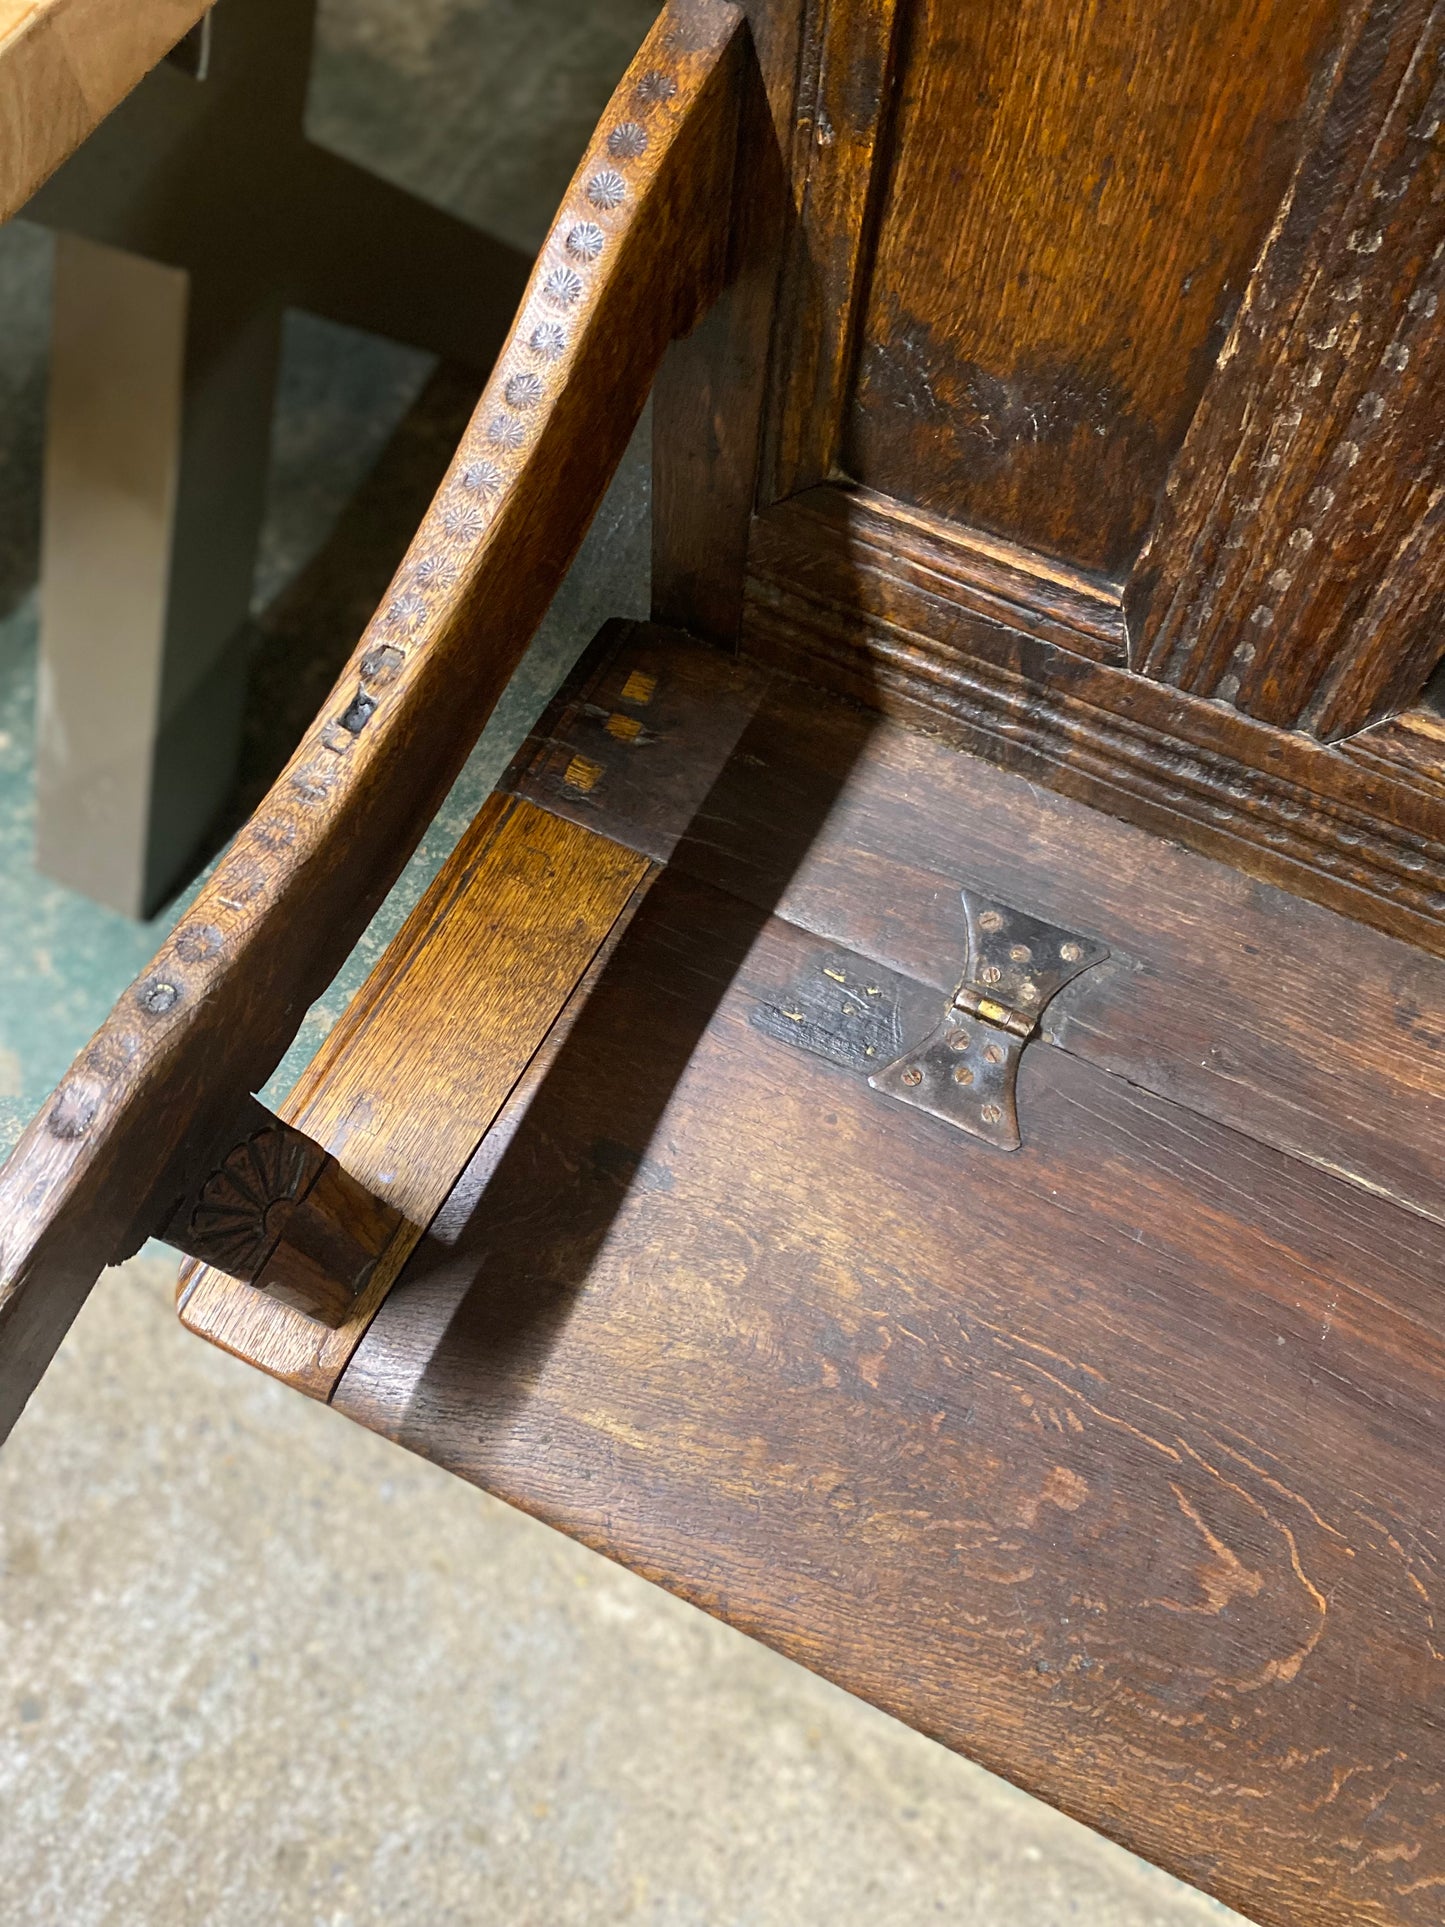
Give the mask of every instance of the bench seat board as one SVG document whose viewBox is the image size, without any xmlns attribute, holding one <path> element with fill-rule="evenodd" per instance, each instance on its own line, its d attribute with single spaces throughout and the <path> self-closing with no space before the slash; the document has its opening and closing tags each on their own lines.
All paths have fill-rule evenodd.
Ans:
<svg viewBox="0 0 1445 1927">
<path fill-rule="evenodd" d="M 285 1107 L 364 1180 L 405 1196 L 419 1238 L 400 1277 L 309 1363 L 276 1350 L 275 1312 L 214 1272 L 185 1320 L 342 1410 L 748 1631 L 1273 1927 L 1435 1927 L 1445 1891 L 1439 1582 L 1445 1253 L 1438 1155 L 1445 964 L 861 711 L 643 624 L 606 630 Z M 870 1088 L 857 1056 L 799 1048 L 786 1017 L 840 982 L 886 982 L 905 1044 L 936 1023 L 963 963 L 963 885 L 1108 943 L 1112 956 L 1058 996 L 1020 1067 L 1021 1150 L 1006 1155 Z"/>
<path fill-rule="evenodd" d="M 339 1409 L 671 1588 L 1267 1923 L 1438 1923 L 1445 1882 L 1439 1544 L 1445 1481 L 1439 1438 L 1445 1347 L 1438 1227 L 1054 1048 L 1030 1046 L 1019 1083 L 1025 1146 L 1009 1157 L 876 1093 L 858 1074 L 778 1040 L 757 1019 L 837 948 L 677 871 L 655 881 L 571 1029 L 533 1065 L 354 1355 L 334 1398 Z"/>
</svg>

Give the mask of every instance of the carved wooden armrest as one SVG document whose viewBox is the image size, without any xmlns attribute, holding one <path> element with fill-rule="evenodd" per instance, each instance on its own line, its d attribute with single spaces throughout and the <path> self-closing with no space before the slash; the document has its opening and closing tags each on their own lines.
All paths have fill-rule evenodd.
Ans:
<svg viewBox="0 0 1445 1927">
<path fill-rule="evenodd" d="M 309 1004 L 324 990 L 391 886 L 458 773 L 569 565 L 631 435 L 668 342 L 690 329 L 721 288 L 729 227 L 742 14 L 726 0 L 671 0 L 613 98 L 542 249 L 509 338 L 450 468 L 381 605 L 305 740 L 162 950 L 76 1061 L 0 1173 L 0 1439 L 6 1434 L 100 1271 L 157 1233 L 210 1260 L 227 1188 L 264 1151 L 313 1174 L 304 1190 L 269 1201 L 246 1258 L 258 1285 L 334 1321 L 360 1275 L 391 1247 L 397 1214 L 354 1193 L 326 1151 L 261 1112 L 250 1097 L 274 1070 Z"/>
</svg>

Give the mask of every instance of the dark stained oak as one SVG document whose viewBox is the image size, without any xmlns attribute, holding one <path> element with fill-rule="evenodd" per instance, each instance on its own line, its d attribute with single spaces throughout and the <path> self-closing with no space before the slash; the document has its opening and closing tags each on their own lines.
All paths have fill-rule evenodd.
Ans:
<svg viewBox="0 0 1445 1927">
<path fill-rule="evenodd" d="M 375 1196 L 307 1135 L 253 1102 L 238 1117 L 236 1139 L 192 1196 L 162 1229 L 165 1239 L 192 1259 L 228 1272 L 242 1297 L 261 1293 L 266 1304 L 287 1304 L 311 1322 L 335 1329 L 347 1320 L 360 1293 L 395 1250 L 390 1276 L 416 1237 L 399 1211 Z"/>
<path fill-rule="evenodd" d="M 1088 568 L 1124 572 L 1133 563 L 1163 482 L 1304 141 L 1310 88 L 1340 34 L 1344 9 L 1334 0 L 1000 0 L 960 7 L 952 0 L 915 0 L 900 57 L 899 95 L 859 336 L 856 386 L 847 413 L 841 467 L 861 483 Z"/>
<path fill-rule="evenodd" d="M 1385 1195 L 1445 1225 L 1445 961 L 1038 787 L 1018 776 L 781 675 L 766 679 L 712 650 L 644 625 L 613 625 L 547 714 L 509 781 L 537 803 L 944 994 L 960 979 L 967 937 L 960 891 L 964 886 L 1106 943 L 1112 959 L 1049 1005 L 1042 1029 L 1057 1045 L 1140 1086 Z M 579 756 L 598 772 L 585 796 L 558 779 Z M 644 732 L 615 728 L 623 709 L 653 720 Z M 650 693 L 640 709 L 620 695 L 641 675 Z"/>
<path fill-rule="evenodd" d="M 767 483 L 769 495 L 781 497 L 830 478 L 840 460 L 859 321 L 866 296 L 867 266 L 889 150 L 890 111 L 904 21 L 916 10 L 908 0 L 831 0 L 806 7 L 791 152 L 791 170 L 797 208 L 781 290 L 781 342 Z"/>
<path fill-rule="evenodd" d="M 653 392 L 652 481 L 652 613 L 659 621 L 677 623 L 718 642 L 733 642 L 740 628 L 751 516 L 759 484 L 771 339 L 788 217 L 789 185 L 774 127 L 774 107 L 761 58 L 776 65 L 784 53 L 765 38 L 761 48 L 750 39 L 741 60 L 737 172 L 724 292 L 689 335 L 673 343 L 660 368 Z"/>
<path fill-rule="evenodd" d="M 655 384 L 654 615 L 735 647 L 716 652 L 653 623 L 605 631 L 283 1108 L 306 1162 L 279 1200 L 345 1222 L 349 1253 L 301 1236 L 287 1264 L 331 1325 L 276 1299 L 268 1208 L 239 1272 L 188 1268 L 180 1314 L 192 1329 L 600 1548 L 1276 1927 L 1436 1927 L 1445 1913 L 1440 1536 L 1445 1480 L 1445 736 L 1426 682 L 1435 643 L 1439 10 L 1414 0 L 673 0 L 622 85 L 567 194 L 474 423 L 373 624 L 288 771 L 0 1175 L 0 1428 L 9 1423 L 102 1263 L 195 1213 L 246 1131 L 252 1092 L 400 869 L 523 649 Z M 1007 1156 L 868 1082 L 935 1030 L 965 965 L 964 887 L 1108 949 L 1052 1002 L 1021 1056 L 1018 1152 Z M 1355 478 L 1319 508 L 1317 570 L 1284 560 L 1324 461 Z M 1348 254 L 1359 356 L 1313 335 Z M 1249 657 L 1236 645 L 1261 580 L 1278 601 Z M 1347 425 L 1370 395 L 1376 439 Z"/>
<path fill-rule="evenodd" d="M 1196 693 L 1226 697 L 1254 718 L 1332 739 L 1346 736 L 1413 699 L 1440 658 L 1445 601 L 1445 309 L 1445 22 L 1426 0 L 1379 0 L 1366 11 L 1317 140 L 1246 294 L 1228 349 L 1205 391 L 1129 594 L 1136 666 Z"/>
<path fill-rule="evenodd" d="M 1445 1760 L 1436 1731 L 1440 1385 L 1445 1368 L 1445 1205 L 1438 1155 L 1445 1098 L 1445 965 L 855 708 L 651 625 L 611 624 L 552 707 L 460 852 L 361 991 L 287 1111 L 429 1226 L 348 1331 L 301 1360 L 276 1311 L 224 1278 L 184 1301 L 185 1321 L 370 1426 L 523 1506 L 1046 1797 L 1273 1927 L 1427 1927 L 1445 1874 L 1433 1807 Z M 1022 1061 L 1022 1150 L 1008 1157 L 871 1089 L 840 981 L 888 1004 L 866 1035 L 904 1052 L 936 1023 L 963 962 L 962 883 L 1103 940 L 1112 956 L 1059 994 Z M 500 873 L 536 847 L 550 852 L 549 888 L 523 864 L 509 890 Z M 592 922 L 568 954 L 558 921 L 592 903 Z"/>
<path fill-rule="evenodd" d="M 653 886 L 581 1008 L 533 1065 L 365 1336 L 337 1389 L 337 1408 L 611 1555 L 1203 1886 L 1268 1927 L 1435 1927 L 1445 1886 L 1438 1610 L 1444 1473 L 1437 1445 L 1445 1331 L 1440 1228 L 1041 1043 L 1026 1048 L 1020 1087 L 1024 1149 L 1007 1157 L 871 1090 L 861 1076 L 784 1042 L 757 1022 L 818 955 L 818 940 L 672 868 Z"/>
<path fill-rule="evenodd" d="M 323 1329 L 291 1293 L 257 1293 L 228 1267 L 183 1271 L 179 1313 L 189 1328 L 314 1396 L 325 1398 L 407 1257 L 507 1096 L 650 871 L 649 862 L 626 848 L 522 801 L 495 795 L 483 808 L 282 1106 L 283 1116 L 331 1153 L 327 1164 L 374 1194 L 399 1230 Z"/>
<path fill-rule="evenodd" d="M 1000 568 L 981 545 L 882 498 L 833 487 L 811 491 L 756 518 L 751 549 L 742 645 L 749 655 L 893 713 L 1005 766 L 1424 947 L 1445 951 L 1445 749 L 1427 714 L 1388 735 L 1333 747 L 1260 723 L 1230 707 L 1124 670 L 1109 643 L 1118 633 L 1118 603 L 1077 574 L 1021 567 L 1015 551 Z"/>
</svg>

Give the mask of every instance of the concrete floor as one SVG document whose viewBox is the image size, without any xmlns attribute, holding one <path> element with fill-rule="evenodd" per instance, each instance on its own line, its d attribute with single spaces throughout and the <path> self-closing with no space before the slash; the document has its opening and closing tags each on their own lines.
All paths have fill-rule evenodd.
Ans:
<svg viewBox="0 0 1445 1927">
<path fill-rule="evenodd" d="M 567 1927 L 571 1923 L 908 1927 L 941 1918 L 965 1927 L 1225 1927 L 1237 1917 L 722 1626 L 184 1335 L 172 1316 L 170 1262 L 145 1257 L 103 1280 L 0 1460 L 0 1927 L 382 1927 Z M 311 114 L 316 135 L 525 245 L 534 244 L 596 112 L 655 10 L 649 0 L 326 0 Z M 257 586 L 253 721 L 236 807 L 254 797 L 353 639 L 467 413 L 467 385 L 419 356 L 296 316 L 288 325 L 265 552 Z M 15 1133 L 177 912 L 138 928 L 43 882 L 29 868 L 29 758 L 34 679 L 34 548 L 46 313 L 47 241 L 19 223 L 0 233 L 0 1022 L 0 1149 Z M 646 440 L 639 441 L 510 698 L 389 905 L 306 1027 L 277 1084 L 286 1087 L 493 781 L 510 746 L 601 617 L 646 607 Z"/>
<path fill-rule="evenodd" d="M 16 1927 L 611 1927 L 782 1927 L 1220 1927 L 1234 1917 L 1098 1838 L 700 1613 L 182 1333 L 170 1308 L 173 1267 L 142 1258 L 100 1285 L 0 1460 L 0 1920 Z"/>
</svg>

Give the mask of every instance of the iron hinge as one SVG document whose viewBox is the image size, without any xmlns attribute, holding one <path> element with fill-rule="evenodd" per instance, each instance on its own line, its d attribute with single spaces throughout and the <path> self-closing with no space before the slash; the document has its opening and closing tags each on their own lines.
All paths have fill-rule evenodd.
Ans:
<svg viewBox="0 0 1445 1927">
<path fill-rule="evenodd" d="M 967 921 L 968 950 L 963 977 L 940 1023 L 923 1041 L 872 1075 L 868 1081 L 876 1089 L 1006 1150 L 1021 1145 L 1016 1102 L 1017 1069 L 1025 1042 L 1035 1034 L 1043 1009 L 1066 984 L 1110 955 L 1106 946 L 965 889 L 961 893 Z"/>
</svg>

